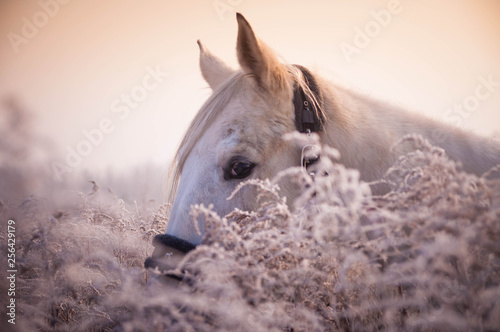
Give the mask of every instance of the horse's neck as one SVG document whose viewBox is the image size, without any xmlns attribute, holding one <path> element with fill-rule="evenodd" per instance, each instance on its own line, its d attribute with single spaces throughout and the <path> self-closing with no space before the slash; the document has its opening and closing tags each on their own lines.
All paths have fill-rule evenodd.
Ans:
<svg viewBox="0 0 500 332">
<path fill-rule="evenodd" d="M 420 134 L 433 144 L 442 147 L 451 159 L 462 162 L 465 170 L 480 175 L 494 166 L 500 163 L 500 144 L 491 140 L 407 111 L 395 106 L 377 101 L 340 87 L 333 86 L 330 91 L 326 90 L 325 106 L 328 118 L 323 137 L 326 143 L 338 149 L 341 154 L 341 162 L 348 167 L 359 169 L 363 180 L 370 181 L 380 178 L 395 161 L 398 155 L 405 153 L 404 146 L 394 152 L 390 150 L 394 143 L 407 134 Z"/>
</svg>

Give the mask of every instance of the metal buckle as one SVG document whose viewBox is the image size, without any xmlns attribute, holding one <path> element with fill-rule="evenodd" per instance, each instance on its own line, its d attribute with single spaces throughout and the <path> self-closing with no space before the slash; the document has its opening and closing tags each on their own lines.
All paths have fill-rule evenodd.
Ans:
<svg viewBox="0 0 500 332">
<path fill-rule="evenodd" d="M 307 166 L 311 163 L 309 162 L 313 160 L 315 161 L 319 159 L 320 157 L 320 147 L 316 145 L 310 144 L 311 145 L 306 145 L 302 148 L 301 155 L 301 166 L 304 171 L 308 174 L 312 176 L 316 175 L 315 174 L 314 172 L 307 172 Z M 310 135 L 310 132 L 307 134 Z"/>
</svg>

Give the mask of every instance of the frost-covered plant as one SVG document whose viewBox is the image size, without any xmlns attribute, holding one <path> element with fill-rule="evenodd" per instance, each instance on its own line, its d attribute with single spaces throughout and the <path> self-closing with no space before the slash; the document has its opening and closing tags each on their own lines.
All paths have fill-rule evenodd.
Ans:
<svg viewBox="0 0 500 332">
<path fill-rule="evenodd" d="M 414 145 L 414 151 L 400 158 L 381 181 L 392 188 L 384 196 L 371 196 L 369 185 L 359 180 L 359 173 L 334 162 L 338 156 L 336 152 L 324 146 L 313 178 L 300 168 L 287 169 L 274 180 L 250 180 L 241 186 L 255 186 L 260 207 L 254 211 L 235 210 L 226 216 L 219 216 L 208 206 L 195 206 L 191 213 L 195 225 L 205 224 L 203 243 L 183 258 L 176 272 L 184 274 L 182 282 L 164 281 L 142 267 L 144 259 L 152 253 L 151 238 L 165 229 L 167 207 L 131 206 L 113 195 L 99 190 L 90 194 L 80 194 L 78 200 L 55 212 L 47 200 L 32 197 L 17 207 L 4 208 L 1 212 L 3 220 L 14 217 L 18 226 L 18 327 L 20 331 L 69 331 L 82 330 L 257 331 L 462 330 L 499 330 L 500 323 L 500 183 L 489 175 L 478 177 L 465 173 L 440 150 L 418 137 L 410 136 L 398 144 Z M 295 183 L 301 194 L 292 201 L 281 196 L 281 183 Z"/>
</svg>

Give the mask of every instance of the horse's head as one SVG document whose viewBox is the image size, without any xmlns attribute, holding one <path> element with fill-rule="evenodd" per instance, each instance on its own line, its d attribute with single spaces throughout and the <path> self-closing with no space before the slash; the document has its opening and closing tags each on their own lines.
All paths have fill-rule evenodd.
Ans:
<svg viewBox="0 0 500 332">
<path fill-rule="evenodd" d="M 299 125 L 301 131 L 306 131 L 306 126 L 317 126 L 318 98 L 318 87 L 310 73 L 302 67 L 283 64 L 271 50 L 257 38 L 249 24 L 242 15 L 238 14 L 237 54 L 241 70 L 233 70 L 213 55 L 200 43 L 200 65 L 203 76 L 213 90 L 213 94 L 202 107 L 191 124 L 179 148 L 171 174 L 171 197 L 173 203 L 166 233 L 196 244 L 201 243 L 202 236 L 192 221 L 189 212 L 193 204 L 213 204 L 213 208 L 221 217 L 236 208 L 252 211 L 256 203 L 252 187 L 246 187 L 241 190 L 228 202 L 227 198 L 243 180 L 255 178 L 263 179 L 271 178 L 285 168 L 301 165 L 301 148 L 283 138 L 285 134 L 295 131 Z M 313 123 L 307 123 L 308 115 L 296 121 L 297 106 L 302 113 L 304 100 L 306 106 L 312 103 L 311 110 L 315 113 Z M 301 105 L 295 105 L 298 98 Z M 199 228 L 203 233 L 203 224 Z"/>
</svg>

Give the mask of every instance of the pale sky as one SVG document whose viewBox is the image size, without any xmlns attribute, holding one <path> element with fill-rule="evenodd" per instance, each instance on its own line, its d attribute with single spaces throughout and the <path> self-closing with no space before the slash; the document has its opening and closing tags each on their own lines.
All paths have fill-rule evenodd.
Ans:
<svg viewBox="0 0 500 332">
<path fill-rule="evenodd" d="M 53 139 L 56 155 L 52 161 L 65 163 L 68 147 L 74 150 L 87 139 L 85 135 L 100 127 L 105 131 L 101 137 L 95 136 L 91 151 L 79 161 L 77 169 L 122 169 L 149 162 L 167 166 L 188 124 L 211 91 L 199 72 L 197 39 L 201 39 L 209 49 L 232 65 L 237 66 L 235 51 L 237 27 L 234 12 L 241 12 L 251 24 L 258 36 L 289 62 L 305 65 L 332 80 L 356 87 L 365 92 L 408 107 L 438 119 L 457 114 L 448 112 L 455 105 L 470 101 L 484 80 L 500 83 L 500 0 L 399 0 L 399 10 L 370 38 L 368 46 L 360 45 L 358 54 L 353 54 L 349 62 L 340 45 L 355 45 L 356 30 L 378 26 L 374 13 L 389 9 L 391 1 L 313 0 L 282 0 L 132 1 L 95 1 L 72 0 L 54 7 L 55 0 L 22 2 L 10 0 L 0 2 L 0 98 L 14 94 L 36 117 L 37 131 Z M 462 127 L 485 135 L 500 131 L 500 85 L 490 89 L 490 93 L 456 122 Z M 128 102 L 122 96 L 135 93 L 136 99 Z M 45 8 L 51 15 L 43 13 L 43 3 L 53 4 Z"/>
</svg>

